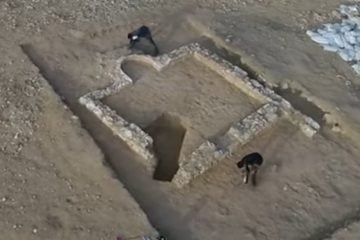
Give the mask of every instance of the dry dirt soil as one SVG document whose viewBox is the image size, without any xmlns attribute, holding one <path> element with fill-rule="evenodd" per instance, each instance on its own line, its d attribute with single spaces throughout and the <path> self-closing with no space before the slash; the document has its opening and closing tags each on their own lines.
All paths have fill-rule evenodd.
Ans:
<svg viewBox="0 0 360 240">
<path fill-rule="evenodd" d="M 330 21 L 336 21 L 339 16 L 335 10 L 339 4 L 356 1 L 322 0 L 303 1 L 289 0 L 199 0 L 175 1 L 171 0 L 125 1 L 86 0 L 82 1 L 60 0 L 0 0 L 0 240 L 37 239 L 115 239 L 118 234 L 127 237 L 164 232 L 172 240 L 262 239 L 307 240 L 330 239 L 360 239 L 360 79 L 347 64 L 334 54 L 325 52 L 305 35 L 305 31 Z M 310 140 L 297 127 L 284 118 L 189 185 L 180 190 L 170 183 L 155 181 L 139 162 L 142 162 L 76 101 L 87 92 L 110 85 L 112 78 L 107 74 L 113 58 L 129 53 L 125 46 L 127 32 L 141 24 L 149 25 L 154 31 L 154 37 L 163 53 L 190 42 L 198 41 L 231 62 L 244 68 L 285 97 L 298 109 L 321 123 L 321 131 Z M 196 132 L 193 140 L 210 137 L 240 117 L 257 107 L 257 103 L 221 81 L 218 76 L 199 63 L 184 61 L 160 73 L 129 63 L 128 70 L 139 80 L 126 95 L 113 96 L 106 100 L 108 105 L 144 127 L 160 115 L 159 108 L 186 116 Z M 241 184 L 241 176 L 235 164 L 238 158 L 252 151 L 260 151 L 266 160 L 259 174 L 259 185 L 255 188 Z"/>
</svg>

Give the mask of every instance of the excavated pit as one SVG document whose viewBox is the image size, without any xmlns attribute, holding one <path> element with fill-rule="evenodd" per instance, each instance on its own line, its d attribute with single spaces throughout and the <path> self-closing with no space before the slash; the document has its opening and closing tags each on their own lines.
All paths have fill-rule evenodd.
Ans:
<svg viewBox="0 0 360 240">
<path fill-rule="evenodd" d="M 179 160 L 181 153 L 183 142 L 186 132 L 186 128 L 182 125 L 179 117 L 173 116 L 167 113 L 164 113 L 144 130 L 153 138 L 153 149 L 157 157 L 158 161 L 153 177 L 155 180 L 164 181 L 171 181 L 179 168 Z"/>
</svg>

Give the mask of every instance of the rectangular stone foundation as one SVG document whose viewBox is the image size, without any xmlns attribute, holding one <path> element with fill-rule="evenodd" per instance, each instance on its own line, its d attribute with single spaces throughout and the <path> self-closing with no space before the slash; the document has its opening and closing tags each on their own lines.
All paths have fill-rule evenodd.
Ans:
<svg viewBox="0 0 360 240">
<path fill-rule="evenodd" d="M 153 139 L 138 126 L 128 122 L 122 117 L 101 102 L 100 100 L 111 95 L 119 93 L 124 87 L 133 84 L 133 80 L 121 69 L 121 64 L 126 60 L 133 60 L 145 62 L 159 71 L 171 63 L 188 56 L 193 56 L 212 69 L 222 75 L 224 79 L 250 96 L 264 103 L 264 105 L 256 111 L 232 126 L 229 129 L 224 135 L 218 136 L 214 142 L 208 140 L 200 145 L 189 157 L 180 162 L 178 171 L 173 180 L 176 186 L 183 187 L 195 178 L 208 170 L 239 146 L 247 143 L 262 131 L 270 127 L 279 118 L 280 114 L 287 117 L 303 131 L 306 136 L 311 137 L 320 129 L 319 124 L 309 117 L 302 114 L 293 108 L 290 103 L 277 94 L 272 90 L 264 86 L 257 81 L 248 77 L 245 71 L 205 49 L 201 48 L 199 44 L 194 43 L 175 50 L 169 53 L 157 57 L 153 57 L 142 55 L 131 55 L 122 57 L 114 62 L 114 72 L 108 74 L 114 76 L 114 83 L 108 87 L 91 92 L 81 97 L 78 101 L 95 115 L 101 122 L 111 129 L 116 136 L 123 141 L 137 154 L 142 157 L 142 162 L 148 170 L 153 173 L 157 164 L 157 160 L 153 153 L 152 149 Z"/>
</svg>

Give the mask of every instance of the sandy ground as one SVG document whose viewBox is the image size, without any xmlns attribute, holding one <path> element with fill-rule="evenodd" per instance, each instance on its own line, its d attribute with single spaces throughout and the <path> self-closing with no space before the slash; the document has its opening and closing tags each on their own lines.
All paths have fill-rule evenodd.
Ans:
<svg viewBox="0 0 360 240">
<path fill-rule="evenodd" d="M 358 238 L 360 229 L 358 228 L 360 227 L 359 222 L 356 222 L 352 224 L 343 228 L 334 233 L 334 235 L 328 240 L 334 239 L 339 240 L 352 239 L 356 239 Z"/>
<path fill-rule="evenodd" d="M 112 239 L 119 233 L 130 236 L 144 232 L 150 233 L 154 232 L 143 212 L 124 188 L 104 165 L 104 157 L 86 131 L 82 129 L 78 120 L 69 110 L 64 109 L 62 102 L 52 92 L 47 86 L 41 96 L 47 102 L 41 107 L 45 113 L 37 122 L 41 127 L 34 132 L 28 142 L 16 156 L 3 154 L 1 158 L 1 175 L 3 179 L 1 183 L 1 206 L 0 210 L 2 217 L 1 226 L 3 233 L 1 239 Z"/>
<path fill-rule="evenodd" d="M 150 225 L 168 234 L 171 239 L 292 239 L 296 240 L 335 239 L 358 239 L 360 235 L 358 226 L 360 193 L 359 134 L 360 119 L 359 104 L 359 79 L 347 64 L 334 54 L 324 52 L 304 34 L 305 30 L 335 19 L 338 15 L 333 11 L 342 1 L 332 0 L 296 1 L 292 0 L 272 1 L 268 0 L 220 1 L 187 1 L 180 4 L 173 1 L 64 1 L 6 1 L 0 1 L 0 144 L 0 239 L 113 239 L 118 232 L 131 236 L 155 231 Z M 142 22 L 154 27 L 154 35 L 163 53 L 197 39 L 204 33 L 223 47 L 242 56 L 240 60 L 274 87 L 289 87 L 295 93 L 286 95 L 290 101 L 296 101 L 301 111 L 322 122 L 322 132 L 310 140 L 286 120 L 282 120 L 210 171 L 182 190 L 178 190 L 170 184 L 154 181 L 135 157 L 88 113 L 77 104 L 77 98 L 87 92 L 108 85 L 112 79 L 105 74 L 109 63 L 100 52 L 111 58 L 127 52 L 123 49 L 128 31 Z M 254 150 L 262 152 L 266 161 L 259 175 L 259 187 L 253 188 L 240 184 L 241 178 L 234 164 L 243 155 Z M 184 15 L 190 14 L 202 24 L 197 24 L 195 31 L 185 24 L 180 24 Z M 66 108 L 50 85 L 65 100 L 72 112 Z M 207 87 L 206 93 L 213 91 L 222 96 L 221 92 Z M 330 131 L 337 122 L 340 132 Z M 240 108 L 249 106 L 243 105 L 232 113 L 236 117 Z M 320 119 L 326 111 L 328 119 Z M 187 105 L 179 102 L 178 109 Z M 203 97 L 200 104 L 207 103 Z"/>
<path fill-rule="evenodd" d="M 133 86 L 125 89 L 116 95 L 103 100 L 106 104 L 116 111 L 127 120 L 140 126 L 145 128 L 163 113 L 168 112 L 181 118 L 183 123 L 187 125 L 187 129 L 182 150 L 183 154 L 188 156 L 192 152 L 203 142 L 216 136 L 224 132 L 232 125 L 257 109 L 261 105 L 249 97 L 239 89 L 226 82 L 223 77 L 202 64 L 193 58 L 186 58 L 168 67 L 159 73 L 155 71 L 142 70 L 145 75 L 138 79 Z M 124 68 L 125 71 L 130 73 L 136 69 L 140 73 L 139 64 L 133 63 L 132 69 Z"/>
</svg>

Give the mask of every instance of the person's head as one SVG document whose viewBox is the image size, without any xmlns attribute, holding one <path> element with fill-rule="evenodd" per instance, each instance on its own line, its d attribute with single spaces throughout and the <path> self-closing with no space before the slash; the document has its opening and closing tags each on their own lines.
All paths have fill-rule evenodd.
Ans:
<svg viewBox="0 0 360 240">
<path fill-rule="evenodd" d="M 133 35 L 132 33 L 128 33 L 128 39 L 132 39 Z"/>
<path fill-rule="evenodd" d="M 243 159 L 237 163 L 237 167 L 241 169 L 242 168 L 244 167 L 245 161 Z"/>
</svg>

